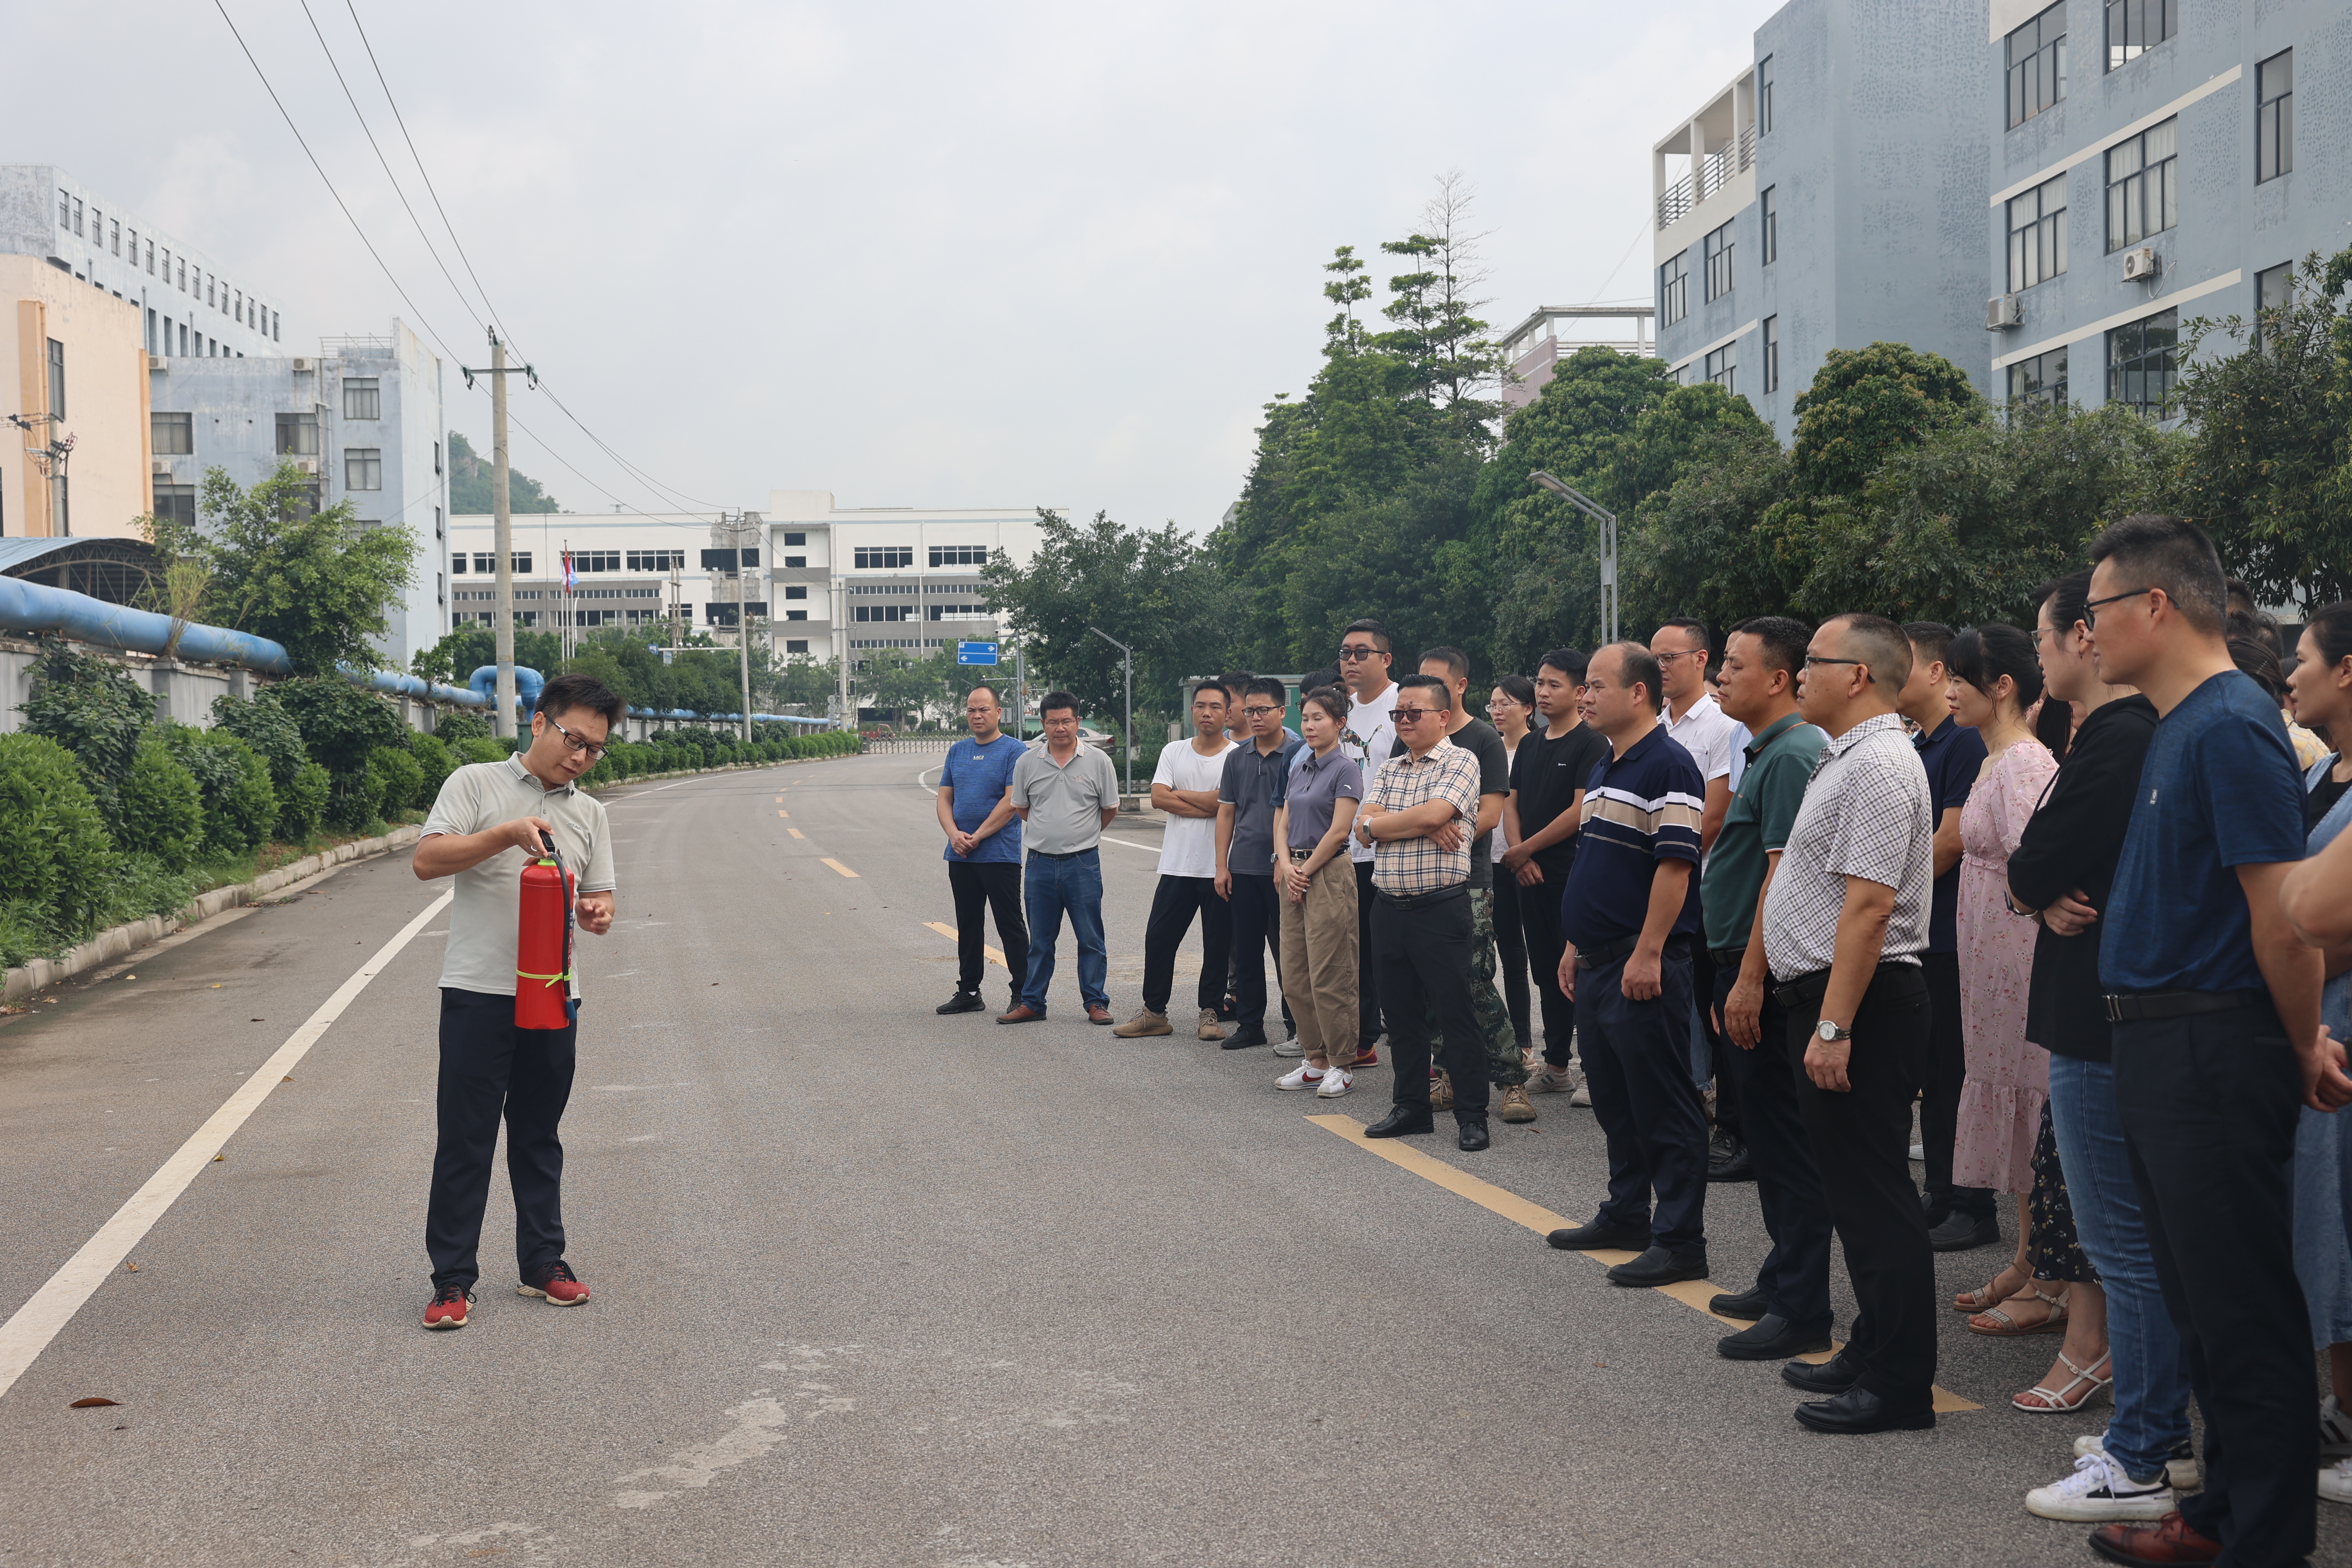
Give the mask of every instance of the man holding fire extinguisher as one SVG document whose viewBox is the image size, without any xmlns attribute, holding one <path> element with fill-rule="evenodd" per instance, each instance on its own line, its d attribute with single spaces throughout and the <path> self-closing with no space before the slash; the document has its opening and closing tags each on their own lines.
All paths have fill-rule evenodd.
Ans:
<svg viewBox="0 0 2352 1568">
<path fill-rule="evenodd" d="M 585 1302 L 591 1293 L 565 1261 L 560 1192 L 563 1153 L 557 1131 L 573 1080 L 579 987 L 572 953 L 572 930 L 605 934 L 614 921 L 614 865 L 605 810 L 576 784 L 602 756 L 609 732 L 626 714 L 623 700 L 592 677 L 566 673 L 546 682 L 532 715 L 530 744 L 502 762 L 461 766 L 444 782 L 412 862 L 418 879 L 457 878 L 441 984 L 436 1147 L 425 1228 L 435 1290 L 423 1326 L 439 1331 L 465 1327 L 478 1272 L 477 1256 L 500 1120 L 506 1121 L 521 1293 L 562 1307 Z"/>
</svg>

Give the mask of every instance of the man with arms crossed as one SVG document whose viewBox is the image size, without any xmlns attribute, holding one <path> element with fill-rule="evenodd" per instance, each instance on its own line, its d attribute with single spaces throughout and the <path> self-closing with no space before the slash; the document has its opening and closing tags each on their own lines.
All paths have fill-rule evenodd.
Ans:
<svg viewBox="0 0 2352 1568">
<path fill-rule="evenodd" d="M 1009 790 L 1013 770 L 1026 748 L 1021 741 L 1001 731 L 1001 709 L 993 689 L 981 684 L 967 694 L 966 715 L 971 734 L 952 745 L 941 771 L 936 812 L 948 841 L 945 851 L 957 920 L 960 973 L 957 993 L 935 1012 L 949 1015 L 984 1010 L 980 988 L 984 971 L 983 910 L 992 910 L 1012 987 L 1008 1006 L 1017 1006 L 1026 971 L 1027 942 L 1019 893 L 1022 870 L 1021 826 L 1013 814 Z"/>
<path fill-rule="evenodd" d="M 1078 742 L 1079 715 L 1076 699 L 1066 691 L 1052 691 L 1039 704 L 1047 745 L 1025 751 L 1014 766 L 1009 798 L 1026 829 L 1028 858 L 1024 877 L 1024 892 L 1031 938 L 1026 975 L 1019 1003 L 996 1020 L 1001 1026 L 1044 1019 L 1062 921 L 1066 912 L 1077 937 L 1080 992 L 1090 1024 L 1112 1025 L 1107 991 L 1108 963 L 1101 916 L 1101 879 L 1098 847 L 1102 831 L 1118 814 L 1118 779 L 1106 753 Z"/>
<path fill-rule="evenodd" d="M 2331 1111 L 2352 1100 L 2341 1047 L 2320 1030 L 2323 953 L 2298 942 L 2282 906 L 2282 889 L 2305 846 L 2301 783 L 2278 706 L 2235 666 L 2223 638 L 2226 595 L 2220 560 L 2204 531 L 2178 519 L 2144 513 L 2115 523 L 2092 542 L 2094 568 L 2085 611 L 2101 681 L 2137 688 L 2158 713 L 2101 925 L 2098 973 L 2111 1025 L 2113 1085 L 2161 1290 L 2179 1335 L 2205 1426 L 2203 1489 L 2155 1523 L 2104 1523 L 2090 1537 L 2094 1550 L 2115 1563 L 2298 1563 L 2315 1548 L 2317 1453 L 2309 1316 L 2293 1266 L 2290 1172 L 2301 1103 Z"/>
<path fill-rule="evenodd" d="M 604 807 L 575 784 L 603 754 L 608 733 L 626 711 L 619 697 L 587 675 L 565 674 L 545 683 L 538 701 L 528 746 L 502 762 L 461 766 L 444 782 L 415 851 L 412 868 L 420 879 L 457 877 L 441 980 L 436 1145 L 425 1228 L 436 1290 L 423 1326 L 444 1331 L 466 1326 L 478 1274 L 478 1251 L 500 1121 L 505 1119 L 521 1292 L 562 1307 L 585 1302 L 591 1294 L 567 1264 L 560 1192 L 563 1154 L 557 1131 L 574 1078 L 577 1023 L 557 1029 L 524 1029 L 515 1025 L 521 870 L 543 853 L 541 835 L 551 837 L 575 883 L 577 928 L 601 936 L 614 919 L 614 862 Z M 575 1015 L 579 987 L 575 973 L 567 980 Z"/>
<path fill-rule="evenodd" d="M 1191 710 L 1195 733 L 1187 743 L 1162 748 L 1151 784 L 1152 807 L 1168 815 L 1153 902 L 1146 929 L 1142 1010 L 1112 1031 L 1121 1038 L 1166 1036 L 1174 1032 L 1167 1014 L 1173 988 L 1175 954 L 1198 913 L 1202 930 L 1202 960 L 1196 987 L 1199 1039 L 1220 1040 L 1225 1037 L 1218 1018 L 1233 943 L 1229 903 L 1217 894 L 1215 841 L 1218 792 L 1226 755 L 1236 748 L 1224 733 L 1229 698 L 1223 685 L 1204 680 L 1194 691 Z"/>
<path fill-rule="evenodd" d="M 1911 647 L 1898 625 L 1879 616 L 1846 615 L 1826 621 L 1811 638 L 1799 704 L 1804 718 L 1830 736 L 1764 896 L 1765 951 L 1777 999 L 1788 1016 L 1785 1040 L 1802 1117 L 1858 1304 L 1849 1344 L 1827 1363 L 1787 1363 L 1781 1376 L 1794 1387 L 1826 1397 L 1799 1405 L 1796 1419 L 1817 1431 L 1854 1434 L 1931 1428 L 1936 1350 L 1935 1281 L 1925 1215 L 1910 1182 L 1907 1152 L 1913 1106 L 1926 1066 L 1927 991 L 1917 955 L 1927 945 L 1933 827 L 1927 778 L 1895 706 L 1910 671 Z"/>
<path fill-rule="evenodd" d="M 1701 926 L 1696 871 L 1703 786 L 1696 763 L 1658 722 L 1658 661 L 1639 643 L 1619 642 L 1597 651 L 1589 667 L 1584 696 L 1590 721 L 1612 747 L 1588 780 L 1577 858 L 1562 893 L 1561 928 L 1568 942 L 1557 973 L 1561 990 L 1573 997 L 1592 1109 L 1605 1133 L 1610 1171 L 1608 1196 L 1591 1223 L 1549 1233 L 1550 1245 L 1570 1250 L 1630 1249 L 1641 1256 L 1608 1270 L 1613 1284 L 1653 1287 L 1706 1276 L 1704 1217 L 1707 1136 L 1700 1091 L 1690 1077 L 1692 943 Z"/>
<path fill-rule="evenodd" d="M 1391 658 L 1390 636 L 1379 621 L 1365 619 L 1353 622 L 1343 631 L 1338 664 L 1350 697 L 1350 715 L 1340 746 L 1359 764 L 1369 798 L 1380 769 L 1391 753 L 1397 730 L 1390 719 L 1399 689 L 1390 679 Z M 1360 1033 L 1357 1069 L 1377 1065 L 1376 1044 L 1382 1030 L 1382 1013 L 1377 987 L 1372 927 L 1376 900 L 1373 881 L 1374 850 L 1360 833 L 1350 835 L 1349 852 L 1359 887 Z"/>
<path fill-rule="evenodd" d="M 1728 634 L 1720 686 L 1723 711 L 1749 732 L 1744 770 L 1703 874 L 1702 903 L 1714 980 L 1707 1004 L 1725 1039 L 1724 1075 L 1737 1089 L 1766 1229 L 1773 1243 L 1750 1291 L 1716 1296 L 1709 1309 L 1721 1316 L 1754 1320 L 1754 1327 L 1718 1341 L 1718 1352 L 1732 1360 L 1786 1360 L 1829 1348 L 1832 1313 L 1828 1281 L 1832 1223 L 1803 1121 L 1786 1047 L 1787 1019 L 1770 987 L 1760 910 L 1827 736 L 1803 721 L 1795 699 L 1809 637 L 1801 623 L 1768 616 L 1740 622 Z"/>
<path fill-rule="evenodd" d="M 1369 1137 L 1395 1137 L 1431 1131 L 1428 1017 L 1435 1016 L 1454 1079 L 1458 1147 L 1466 1152 L 1488 1149 L 1487 1085 L 1468 979 L 1471 916 L 1468 897 L 1470 829 L 1475 819 L 1479 784 L 1477 760 L 1444 737 L 1452 702 L 1444 680 L 1416 673 L 1399 682 L 1392 718 L 1408 751 L 1383 763 L 1359 820 L 1358 839 L 1376 847 L 1374 944 L 1370 960 L 1385 970 L 1381 987 L 1392 1051 L 1392 1110 L 1365 1132 Z M 1460 835 L 1452 849 L 1444 848 L 1433 835 L 1449 826 Z"/>
</svg>

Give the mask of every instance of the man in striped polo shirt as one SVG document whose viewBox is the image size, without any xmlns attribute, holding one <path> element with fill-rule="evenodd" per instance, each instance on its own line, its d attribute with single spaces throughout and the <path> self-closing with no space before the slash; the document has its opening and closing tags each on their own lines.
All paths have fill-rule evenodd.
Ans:
<svg viewBox="0 0 2352 1568">
<path fill-rule="evenodd" d="M 1608 1270 L 1618 1285 L 1650 1286 L 1705 1278 L 1707 1268 L 1704 1229 L 1707 1137 L 1703 1101 L 1689 1072 L 1689 1021 L 1693 1001 L 1692 946 L 1701 924 L 1697 868 L 1706 785 L 1695 760 L 1658 723 L 1660 663 L 1640 644 L 1623 641 L 1601 649 L 1590 662 L 1585 701 L 1591 724 L 1612 745 L 1587 782 L 1579 832 L 1580 847 L 1562 891 L 1560 988 L 1572 997 L 1593 1109 L 1606 1137 L 1610 1166 L 1609 1196 L 1591 1223 L 1550 1233 L 1551 1246 L 1572 1250 L 1625 1249 L 1641 1255 Z"/>
</svg>

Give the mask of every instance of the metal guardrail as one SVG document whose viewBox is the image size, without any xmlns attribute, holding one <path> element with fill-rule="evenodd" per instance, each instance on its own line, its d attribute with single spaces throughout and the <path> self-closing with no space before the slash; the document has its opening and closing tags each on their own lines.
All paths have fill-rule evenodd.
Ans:
<svg viewBox="0 0 2352 1568">
<path fill-rule="evenodd" d="M 1695 207 L 1723 189 L 1737 174 L 1754 167 L 1756 133 L 1753 125 L 1743 128 L 1733 142 L 1700 157 L 1687 174 L 1666 188 L 1657 198 L 1657 228 L 1663 231 L 1689 214 Z"/>
<path fill-rule="evenodd" d="M 862 751 L 866 754 L 921 753 L 945 751 L 961 736 L 953 734 L 926 734 L 910 736 L 868 737 L 863 741 Z"/>
</svg>

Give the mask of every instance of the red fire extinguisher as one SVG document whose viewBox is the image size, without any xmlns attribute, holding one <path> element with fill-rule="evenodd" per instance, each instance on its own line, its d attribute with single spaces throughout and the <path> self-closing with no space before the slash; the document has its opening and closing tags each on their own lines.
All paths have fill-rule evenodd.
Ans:
<svg viewBox="0 0 2352 1568">
<path fill-rule="evenodd" d="M 566 871 L 551 836 L 541 834 L 545 856 L 530 861 L 521 871 L 515 1021 L 518 1028 L 561 1029 L 570 1026 L 575 1016 L 570 992 L 573 907 L 572 879 Z"/>
</svg>

